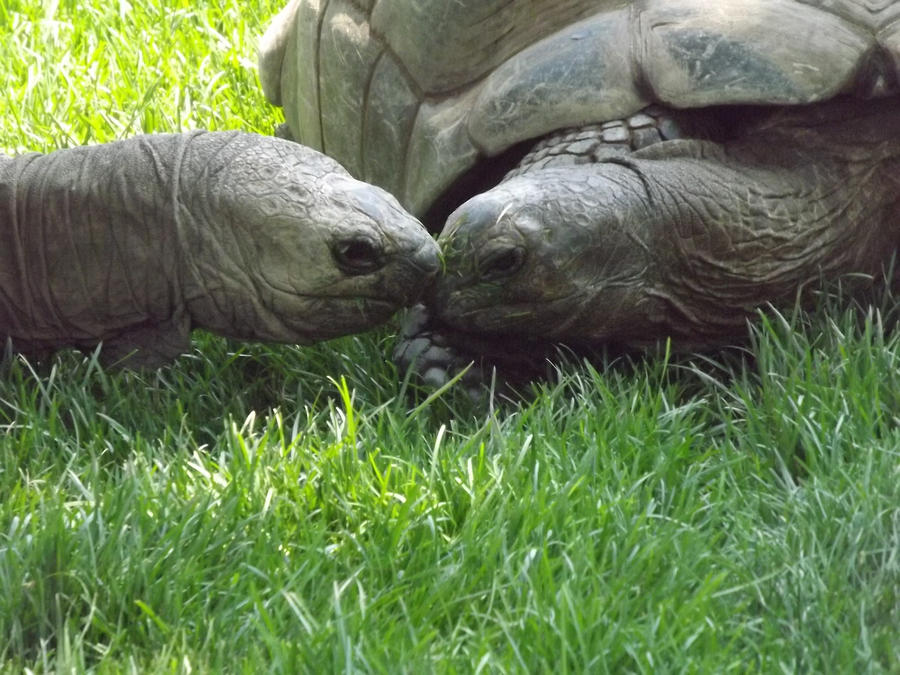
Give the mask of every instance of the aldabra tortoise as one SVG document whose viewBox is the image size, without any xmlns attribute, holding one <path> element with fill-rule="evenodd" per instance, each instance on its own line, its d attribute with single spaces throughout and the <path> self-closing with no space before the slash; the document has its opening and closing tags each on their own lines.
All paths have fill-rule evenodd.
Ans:
<svg viewBox="0 0 900 675">
<path fill-rule="evenodd" d="M 0 342 L 27 353 L 46 353 L 62 347 L 90 348 L 102 342 L 101 359 L 133 366 L 156 366 L 189 349 L 189 331 L 198 328 L 241 339 L 303 344 L 366 329 L 385 320 L 400 307 L 412 302 L 438 271 L 437 247 L 428 232 L 382 189 L 354 180 L 332 159 L 286 140 L 237 132 L 194 132 L 143 136 L 108 144 L 0 159 Z"/>
<path fill-rule="evenodd" d="M 754 123 L 744 120 L 735 136 L 715 142 L 694 139 L 658 142 L 625 156 L 609 156 L 601 162 L 528 170 L 469 200 L 452 215 L 440 238 L 447 272 L 438 281 L 432 308 L 440 320 L 468 332 L 514 332 L 572 343 L 617 342 L 639 347 L 667 335 L 677 348 L 703 348 L 743 336 L 747 320 L 761 304 L 792 304 L 807 286 L 848 273 L 875 279 L 887 268 L 900 243 L 900 98 L 869 101 L 842 100 L 814 106 L 767 111 Z"/>
<path fill-rule="evenodd" d="M 465 331 L 542 335 L 554 339 L 646 341 L 669 334 L 691 346 L 732 339 L 756 306 L 793 299 L 798 289 L 826 275 L 875 271 L 896 250 L 898 201 L 900 4 L 887 0 L 470 0 L 452 2 L 396 0 L 296 0 L 273 22 L 261 50 L 261 75 L 268 97 L 283 105 L 291 135 L 338 158 L 358 177 L 386 187 L 429 225 L 470 196 L 487 191 L 523 155 L 522 144 L 557 133 L 561 149 L 546 152 L 489 194 L 477 196 L 451 217 L 442 236 L 446 265 L 432 305 L 438 317 Z M 630 156 L 606 149 L 620 141 L 639 151 Z"/>
</svg>

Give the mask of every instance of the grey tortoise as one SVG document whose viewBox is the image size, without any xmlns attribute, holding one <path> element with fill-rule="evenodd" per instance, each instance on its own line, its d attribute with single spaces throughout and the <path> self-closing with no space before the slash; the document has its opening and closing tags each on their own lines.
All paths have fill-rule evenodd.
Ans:
<svg viewBox="0 0 900 675">
<path fill-rule="evenodd" d="M 438 272 L 438 252 L 432 236 L 384 190 L 353 179 L 335 160 L 291 142 L 247 132 L 198 132 L 146 135 L 106 144 L 0 158 L 0 340 L 27 354 L 44 355 L 66 346 L 89 350 L 102 342 L 101 360 L 131 367 L 157 367 L 189 349 L 191 331 L 198 328 L 237 339 L 304 344 L 365 330 L 382 322 L 416 298 Z"/>
<path fill-rule="evenodd" d="M 684 348 L 725 343 L 746 332 L 746 322 L 760 306 L 793 302 L 799 291 L 840 274 L 875 274 L 897 249 L 900 62 L 900 3 L 889 0 L 491 0 L 293 0 L 272 22 L 260 49 L 260 76 L 269 99 L 283 106 L 290 136 L 334 156 L 357 177 L 385 187 L 432 229 L 440 229 L 446 264 L 429 305 L 440 322 L 464 333 L 643 344 L 668 336 Z M 497 185 L 524 156 L 524 164 Z"/>
</svg>

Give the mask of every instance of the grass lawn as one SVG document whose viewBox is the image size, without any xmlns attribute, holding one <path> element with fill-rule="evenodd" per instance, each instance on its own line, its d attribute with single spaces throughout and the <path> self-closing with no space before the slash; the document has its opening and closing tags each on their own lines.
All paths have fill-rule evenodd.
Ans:
<svg viewBox="0 0 900 675">
<path fill-rule="evenodd" d="M 881 313 L 830 300 L 816 314 L 761 320 L 747 357 L 655 358 L 596 366 L 571 364 L 521 402 L 471 403 L 454 389 L 417 407 L 389 362 L 393 328 L 308 348 L 242 345 L 197 334 L 193 353 L 154 373 L 105 373 L 93 359 L 66 352 L 40 368 L 8 356 L 0 369 L 0 660 L 3 671 L 130 672 L 747 672 L 900 672 L 900 333 L 884 326 L 896 319 L 895 301 L 884 296 Z M 264 103 L 255 74 L 255 42 L 279 3 L 115 1 L 0 0 L 0 149 L 10 153 L 105 141 L 141 132 L 236 128 L 270 133 L 281 113 Z"/>
</svg>

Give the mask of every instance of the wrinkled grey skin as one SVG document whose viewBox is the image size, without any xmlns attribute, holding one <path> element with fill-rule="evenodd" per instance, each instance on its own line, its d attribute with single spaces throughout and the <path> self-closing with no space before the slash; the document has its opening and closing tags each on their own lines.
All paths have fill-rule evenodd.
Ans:
<svg viewBox="0 0 900 675">
<path fill-rule="evenodd" d="M 612 341 L 638 347 L 671 336 L 676 347 L 693 348 L 719 344 L 746 334 L 746 322 L 761 305 L 792 303 L 800 291 L 845 274 L 876 275 L 887 266 L 900 241 L 900 98 L 865 102 L 849 100 L 805 108 L 779 110 L 740 130 L 737 138 L 718 143 L 706 140 L 679 140 L 656 143 L 628 156 L 594 164 L 537 170 L 511 179 L 465 203 L 451 215 L 439 241 L 445 253 L 445 272 L 438 282 L 432 308 L 438 319 L 457 329 L 477 333 L 518 333 L 552 340 L 591 344 Z"/>
<path fill-rule="evenodd" d="M 188 350 L 190 331 L 197 328 L 239 339 L 305 344 L 371 328 L 414 300 L 438 271 L 437 249 L 428 233 L 384 190 L 356 181 L 333 160 L 289 141 L 237 132 L 146 135 L 115 143 L 0 159 L 0 338 L 11 340 L 14 350 L 40 355 L 63 347 L 90 348 L 102 342 L 101 356 L 108 364 L 124 359 L 127 366 L 157 366 Z"/>
</svg>

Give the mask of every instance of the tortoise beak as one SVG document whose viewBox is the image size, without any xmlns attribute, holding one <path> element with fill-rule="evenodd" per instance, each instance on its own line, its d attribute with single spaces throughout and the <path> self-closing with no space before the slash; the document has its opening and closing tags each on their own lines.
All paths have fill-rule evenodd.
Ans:
<svg viewBox="0 0 900 675">
<path fill-rule="evenodd" d="M 403 284 L 406 291 L 403 305 L 408 306 L 422 301 L 432 293 L 441 268 L 439 253 L 437 246 L 432 238 L 428 237 L 418 248 L 404 257 L 404 275 L 408 278 L 408 282 Z"/>
<path fill-rule="evenodd" d="M 433 239 L 428 238 L 417 250 L 411 257 L 411 264 L 418 269 L 427 280 L 426 286 L 432 286 L 440 271 L 441 265 L 437 246 Z"/>
</svg>

